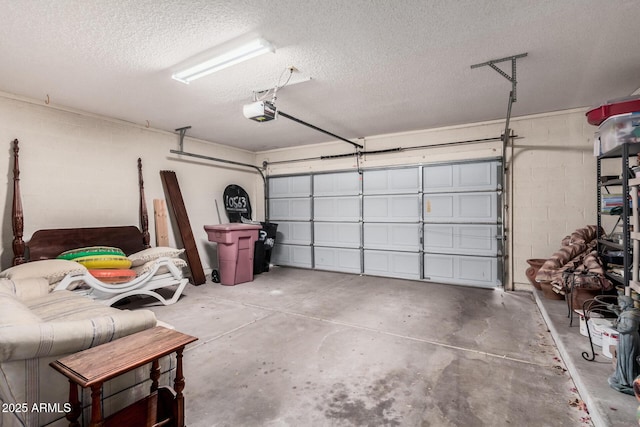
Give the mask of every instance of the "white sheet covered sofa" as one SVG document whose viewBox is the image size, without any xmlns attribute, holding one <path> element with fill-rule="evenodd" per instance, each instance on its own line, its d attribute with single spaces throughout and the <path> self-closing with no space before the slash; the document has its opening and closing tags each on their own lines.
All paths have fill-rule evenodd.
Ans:
<svg viewBox="0 0 640 427">
<path fill-rule="evenodd" d="M 44 278 L 0 279 L 0 399 L 3 409 L 0 413 L 0 427 L 35 426 L 65 426 L 69 424 L 65 417 L 65 404 L 68 398 L 69 384 L 66 378 L 51 368 L 49 363 L 63 356 L 105 343 L 156 326 L 157 319 L 151 310 L 123 310 L 110 307 L 67 290 L 50 292 L 50 282 Z M 103 390 L 103 405 L 105 416 L 135 401 L 149 392 L 148 367 L 143 367 L 105 383 Z M 91 400 L 89 392 L 85 389 L 81 395 L 84 421 L 89 421 L 88 412 Z M 171 371 L 174 362 L 169 357 L 161 361 L 162 372 Z M 172 374 L 161 376 L 161 385 L 170 384 Z"/>
</svg>

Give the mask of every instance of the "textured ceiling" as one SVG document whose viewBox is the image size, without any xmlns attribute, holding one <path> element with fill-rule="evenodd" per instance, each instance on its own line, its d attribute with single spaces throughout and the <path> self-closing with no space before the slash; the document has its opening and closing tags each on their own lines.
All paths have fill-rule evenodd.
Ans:
<svg viewBox="0 0 640 427">
<path fill-rule="evenodd" d="M 454 0 L 271 0 L 174 0 L 120 0 L 86 1 L 0 0 L 0 91 L 43 100 L 49 95 L 51 103 L 168 130 L 192 125 L 187 135 L 254 151 L 328 141 L 330 137 L 285 119 L 260 124 L 243 118 L 242 105 L 251 101 L 252 91 L 274 87 L 286 66 L 297 66 L 301 77 L 313 77 L 309 82 L 287 86 L 278 92 L 277 107 L 289 114 L 344 137 L 351 138 L 504 118 L 511 84 L 488 66 L 471 70 L 470 65 L 526 52 L 528 56 L 517 61 L 518 100 L 513 109 L 514 116 L 596 105 L 607 100 L 628 95 L 640 87 L 640 9 L 636 0 Z M 275 45 L 275 51 L 185 85 L 169 78 L 177 66 L 202 53 L 253 35 L 261 36 Z M 510 62 L 504 62 L 501 67 L 510 75 Z"/>
</svg>

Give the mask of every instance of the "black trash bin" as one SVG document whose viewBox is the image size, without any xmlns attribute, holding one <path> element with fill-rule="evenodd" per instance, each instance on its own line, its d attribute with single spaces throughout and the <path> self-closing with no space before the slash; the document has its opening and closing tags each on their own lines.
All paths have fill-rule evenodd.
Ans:
<svg viewBox="0 0 640 427">
<path fill-rule="evenodd" d="M 261 222 L 262 228 L 259 232 L 258 240 L 255 242 L 254 251 L 254 275 L 269 271 L 272 251 L 275 243 L 277 228 L 278 224 L 274 223 Z"/>
</svg>

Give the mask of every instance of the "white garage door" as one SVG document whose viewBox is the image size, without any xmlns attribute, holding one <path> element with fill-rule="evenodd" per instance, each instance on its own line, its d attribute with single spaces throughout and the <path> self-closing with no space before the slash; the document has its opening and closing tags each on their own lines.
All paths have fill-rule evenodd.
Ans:
<svg viewBox="0 0 640 427">
<path fill-rule="evenodd" d="M 363 172 L 363 221 L 364 237 L 363 241 L 364 261 L 364 273 L 374 275 L 417 279 L 421 279 L 420 264 L 420 171 L 418 167 L 380 170 L 367 170 Z"/>
<path fill-rule="evenodd" d="M 356 273 L 361 273 L 361 256 L 360 252 L 361 240 L 361 231 L 360 222 L 361 214 L 360 187 L 360 175 L 356 172 L 346 172 L 342 173 L 317 174 L 313 176 L 313 200 L 314 212 L 313 216 L 314 238 L 314 263 L 316 269 Z"/>
<path fill-rule="evenodd" d="M 501 286 L 502 261 L 500 244 L 501 230 L 501 205 L 499 187 L 501 172 L 501 163 L 497 161 L 478 162 L 423 166 L 423 190 L 424 244 L 423 248 L 424 278 L 431 281 L 490 287 Z"/>
<path fill-rule="evenodd" d="M 273 247 L 272 259 L 275 264 L 285 265 L 309 268 L 313 268 L 312 251 L 313 234 L 311 220 L 312 204 L 311 196 L 312 192 L 310 175 L 297 176 L 278 178 L 272 178 L 268 180 L 269 199 L 269 220 L 278 224 L 276 239 L 277 244 Z"/>
<path fill-rule="evenodd" d="M 272 259 L 275 264 L 318 269 L 488 287 L 500 286 L 501 282 L 502 262 L 500 241 L 501 223 L 501 204 L 499 187 L 502 162 L 496 160 L 478 161 L 395 168 L 365 170 L 360 174 L 356 172 L 340 172 L 293 176 L 269 177 L 269 220 L 278 223 L 278 233 Z"/>
</svg>

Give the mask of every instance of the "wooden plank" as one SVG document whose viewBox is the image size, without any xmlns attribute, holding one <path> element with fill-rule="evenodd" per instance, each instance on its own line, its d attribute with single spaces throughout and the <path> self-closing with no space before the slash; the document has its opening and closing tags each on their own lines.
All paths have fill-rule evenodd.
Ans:
<svg viewBox="0 0 640 427">
<path fill-rule="evenodd" d="M 179 229 L 180 234 L 182 239 L 188 263 L 191 271 L 192 279 L 194 285 L 200 285 L 206 282 L 206 279 L 197 248 L 185 206 L 175 172 L 166 170 L 160 172 L 161 179 L 168 195 L 168 199 Z"/>
<path fill-rule="evenodd" d="M 156 246 L 169 246 L 168 225 L 168 215 L 165 201 L 162 199 L 154 199 L 153 201 L 155 222 Z"/>
</svg>

